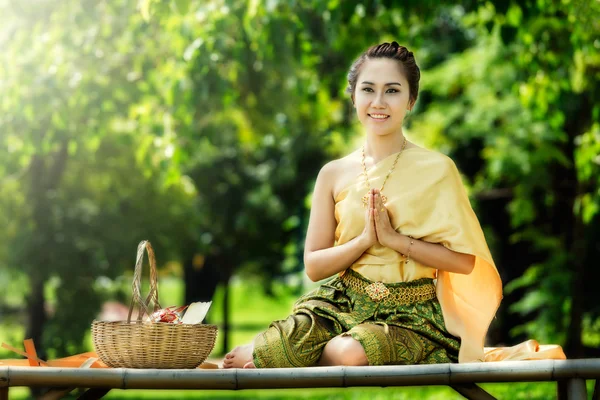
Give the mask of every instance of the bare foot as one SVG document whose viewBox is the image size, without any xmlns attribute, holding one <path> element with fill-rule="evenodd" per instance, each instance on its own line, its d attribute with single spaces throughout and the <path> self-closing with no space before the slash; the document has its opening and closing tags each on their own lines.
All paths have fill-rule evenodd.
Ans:
<svg viewBox="0 0 600 400">
<path fill-rule="evenodd" d="M 255 369 L 256 367 L 254 363 L 254 362 L 251 361 L 251 362 L 246 363 L 243 368 L 248 369 Z"/>
<path fill-rule="evenodd" d="M 231 352 L 227 353 L 223 361 L 223 368 L 245 368 L 247 364 L 253 363 L 252 352 L 253 354 L 253 344 L 250 343 L 245 345 L 239 346 L 233 349 Z"/>
</svg>

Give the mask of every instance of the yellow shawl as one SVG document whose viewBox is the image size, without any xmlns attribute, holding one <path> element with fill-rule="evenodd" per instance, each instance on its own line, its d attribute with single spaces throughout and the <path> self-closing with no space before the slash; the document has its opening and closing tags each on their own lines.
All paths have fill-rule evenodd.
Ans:
<svg viewBox="0 0 600 400">
<path fill-rule="evenodd" d="M 439 243 L 454 251 L 474 255 L 476 260 L 473 272 L 468 275 L 437 271 L 437 292 L 448 332 L 462 339 L 458 362 L 484 361 L 484 341 L 487 331 L 502 298 L 502 284 L 477 218 L 471 207 L 468 196 L 454 162 L 445 155 L 420 148 L 410 148 L 403 152 L 383 191 L 388 200 L 386 206 L 389 212 L 392 225 L 398 232 L 432 243 Z M 392 249 L 376 245 L 364 253 L 350 268 L 375 281 L 392 282 L 413 280 L 423 277 L 436 277 L 435 269 L 412 262 L 405 265 L 402 256 Z M 361 199 L 367 190 L 362 173 L 355 182 L 337 195 L 335 211 L 337 220 L 336 243 L 341 245 L 359 235 L 364 227 L 364 210 Z M 372 187 L 379 189 L 397 154 L 389 156 L 367 170 Z"/>
</svg>

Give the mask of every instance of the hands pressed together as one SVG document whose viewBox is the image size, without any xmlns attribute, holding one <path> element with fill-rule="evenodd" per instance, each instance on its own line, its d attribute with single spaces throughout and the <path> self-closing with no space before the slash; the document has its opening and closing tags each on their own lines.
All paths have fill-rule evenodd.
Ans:
<svg viewBox="0 0 600 400">
<path fill-rule="evenodd" d="M 368 194 L 369 200 L 365 216 L 365 228 L 362 234 L 366 245 L 371 246 L 377 243 L 381 244 L 383 246 L 390 247 L 389 244 L 398 234 L 391 225 L 390 219 L 386 208 L 382 200 L 380 191 L 377 189 L 371 189 Z"/>
</svg>

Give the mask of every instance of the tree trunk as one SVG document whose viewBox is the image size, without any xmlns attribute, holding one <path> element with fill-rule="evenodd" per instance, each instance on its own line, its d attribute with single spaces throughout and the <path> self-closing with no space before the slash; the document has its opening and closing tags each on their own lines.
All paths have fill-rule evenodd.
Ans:
<svg viewBox="0 0 600 400">
<path fill-rule="evenodd" d="M 579 358 L 584 356 L 582 337 L 582 323 L 585 305 L 584 301 L 585 291 L 583 290 L 586 277 L 585 260 L 586 244 L 585 229 L 580 212 L 576 214 L 574 210 L 574 205 L 578 197 L 584 194 L 582 183 L 578 181 L 575 156 L 575 139 L 591 126 L 591 113 L 592 105 L 587 95 L 577 95 L 573 94 L 573 98 L 566 99 L 574 104 L 572 115 L 567 116 L 564 129 L 570 139 L 565 145 L 564 153 L 568 156 L 570 164 L 562 168 L 562 173 L 557 178 L 555 182 L 558 188 L 558 192 L 563 198 L 562 204 L 558 204 L 557 212 L 568 215 L 568 224 L 557 226 L 558 229 L 568 230 L 566 234 L 566 242 L 569 255 L 570 269 L 572 274 L 571 291 L 571 304 L 565 349 L 568 358 Z"/>
<path fill-rule="evenodd" d="M 527 268 L 532 263 L 535 256 L 532 252 L 528 243 L 511 243 L 510 238 L 514 231 L 507 208 L 508 203 L 512 200 L 512 193 L 507 192 L 497 197 L 479 198 L 477 210 L 481 224 L 493 229 L 495 237 L 493 252 L 494 259 L 504 285 L 521 276 Z M 525 292 L 522 288 L 509 293 L 505 293 L 500 307 L 491 325 L 486 339 L 488 345 L 509 345 L 515 342 L 526 340 L 525 333 L 518 336 L 511 336 L 511 330 L 515 327 L 527 322 L 527 318 L 515 313 L 510 312 L 511 306 L 522 298 Z"/>
<path fill-rule="evenodd" d="M 41 359 L 45 359 L 45 353 L 42 345 L 43 333 L 43 328 L 47 318 L 45 310 L 44 289 L 45 279 L 38 275 L 34 275 L 31 280 L 31 291 L 27 303 L 27 325 L 25 337 L 33 339 L 38 355 Z"/>
<path fill-rule="evenodd" d="M 230 349 L 229 339 L 230 319 L 229 298 L 230 290 L 229 283 L 229 279 L 223 283 L 223 289 L 224 293 L 223 298 L 223 317 L 223 326 L 222 328 L 223 334 L 221 335 L 222 339 L 222 348 L 224 352 L 228 352 Z"/>
<path fill-rule="evenodd" d="M 30 279 L 31 292 L 27 301 L 27 323 L 25 339 L 32 339 L 36 348 L 37 356 L 44 360 L 48 359 L 43 344 L 43 329 L 47 319 L 45 308 L 44 288 L 45 278 L 36 274 Z M 45 390 L 45 388 L 29 387 L 31 398 L 38 398 Z"/>
<path fill-rule="evenodd" d="M 213 299 L 215 292 L 220 280 L 219 268 L 216 257 L 212 256 L 207 256 L 204 258 L 200 255 L 196 253 L 187 256 L 184 268 L 185 296 L 185 304 L 189 304 L 193 302 L 204 301 L 210 301 Z"/>
<path fill-rule="evenodd" d="M 28 244 L 29 248 L 21 262 L 26 266 L 30 278 L 31 291 L 27 305 L 27 319 L 26 338 L 33 338 L 39 358 L 46 359 L 46 354 L 43 344 L 43 330 L 46 322 L 44 288 L 45 283 L 53 268 L 51 253 L 54 246 L 55 227 L 53 223 L 48 196 L 48 192 L 57 190 L 65 170 L 68 153 L 69 140 L 66 138 L 62 140 L 60 148 L 54 154 L 43 157 L 39 155 L 33 155 L 28 172 L 29 178 L 28 196 L 32 205 L 32 218 L 35 228 L 35 236 L 28 238 Z M 36 397 L 41 393 L 39 388 L 30 388 L 32 396 Z M 46 132 L 40 132 L 40 139 L 44 136 Z"/>
<path fill-rule="evenodd" d="M 569 324 L 567 328 L 567 337 L 565 347 L 565 351 L 569 358 L 580 358 L 584 357 L 584 351 L 582 339 L 582 325 L 584 309 L 585 306 L 584 301 L 585 292 L 583 289 L 585 285 L 586 274 L 584 261 L 585 257 L 586 244 L 585 239 L 585 228 L 582 220 L 579 215 L 574 215 L 574 223 L 572 241 L 569 251 L 570 255 L 572 275 L 571 290 L 571 307 L 569 313 Z"/>
<path fill-rule="evenodd" d="M 230 320 L 229 297 L 229 281 L 233 272 L 232 262 L 225 257 L 217 255 L 211 255 L 204 258 L 197 254 L 187 256 L 184 268 L 185 290 L 185 304 L 200 301 L 212 301 L 219 283 L 223 284 L 224 291 L 223 304 L 223 325 L 220 332 L 223 342 L 223 348 L 225 352 L 229 349 L 229 332 Z"/>
<path fill-rule="evenodd" d="M 32 216 L 37 236 L 29 238 L 29 249 L 22 264 L 29 266 L 28 272 L 30 277 L 31 293 L 28 300 L 28 323 L 26 336 L 33 339 L 39 354 L 44 355 L 43 342 L 43 332 L 46 321 L 44 291 L 44 286 L 48 276 L 48 267 L 52 259 L 49 255 L 54 245 L 54 227 L 47 193 L 58 188 L 64 172 L 68 155 L 68 139 L 64 139 L 57 153 L 44 158 L 38 155 L 33 156 L 28 173 L 30 177 L 28 192 L 32 206 Z"/>
</svg>

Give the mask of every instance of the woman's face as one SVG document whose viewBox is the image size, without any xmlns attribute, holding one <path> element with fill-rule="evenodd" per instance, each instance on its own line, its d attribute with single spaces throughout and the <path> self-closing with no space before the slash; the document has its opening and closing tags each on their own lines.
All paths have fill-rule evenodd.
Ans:
<svg viewBox="0 0 600 400">
<path fill-rule="evenodd" d="M 406 112 L 409 107 L 409 86 L 398 61 L 385 58 L 378 58 L 365 61 L 359 73 L 354 95 L 355 108 L 360 121 L 368 133 L 381 136 L 399 132 Z"/>
</svg>

